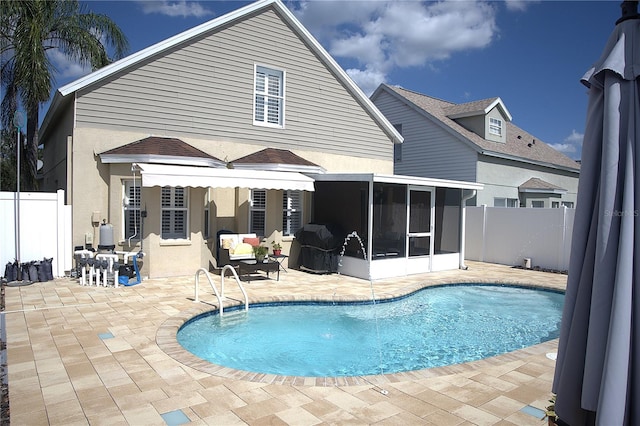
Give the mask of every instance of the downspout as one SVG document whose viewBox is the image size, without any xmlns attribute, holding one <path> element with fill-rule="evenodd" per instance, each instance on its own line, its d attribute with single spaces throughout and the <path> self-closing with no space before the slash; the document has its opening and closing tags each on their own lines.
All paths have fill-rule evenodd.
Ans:
<svg viewBox="0 0 640 426">
<path fill-rule="evenodd" d="M 460 231 L 460 242 L 459 265 L 459 269 L 466 270 L 469 268 L 465 265 L 465 241 L 466 205 L 467 200 L 471 199 L 476 195 L 477 191 L 475 190 L 471 190 L 471 193 L 465 196 L 463 191 L 463 196 L 461 200 Z"/>
</svg>

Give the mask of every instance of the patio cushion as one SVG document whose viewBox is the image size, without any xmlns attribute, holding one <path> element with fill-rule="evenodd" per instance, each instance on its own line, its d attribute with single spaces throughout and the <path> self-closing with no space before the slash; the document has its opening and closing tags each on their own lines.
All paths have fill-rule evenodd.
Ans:
<svg viewBox="0 0 640 426">
<path fill-rule="evenodd" d="M 260 244 L 260 238 L 254 238 L 246 237 L 243 239 L 243 243 L 246 243 L 252 246 L 259 246 Z"/>
<path fill-rule="evenodd" d="M 234 248 L 235 249 L 230 250 L 230 253 L 235 255 L 252 254 L 253 252 L 253 247 L 249 244 L 244 242 L 239 244 Z"/>
</svg>

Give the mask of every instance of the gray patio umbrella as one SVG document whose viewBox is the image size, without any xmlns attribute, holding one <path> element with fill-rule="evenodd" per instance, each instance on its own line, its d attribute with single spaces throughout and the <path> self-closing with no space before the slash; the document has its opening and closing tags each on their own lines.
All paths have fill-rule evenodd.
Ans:
<svg viewBox="0 0 640 426">
<path fill-rule="evenodd" d="M 636 2 L 622 2 L 623 17 L 618 20 L 601 57 L 581 80 L 589 89 L 589 97 L 568 278 L 553 389 L 557 395 L 556 412 L 562 421 L 571 425 L 640 425 L 640 289 L 638 281 L 640 269 L 640 24 Z"/>
</svg>

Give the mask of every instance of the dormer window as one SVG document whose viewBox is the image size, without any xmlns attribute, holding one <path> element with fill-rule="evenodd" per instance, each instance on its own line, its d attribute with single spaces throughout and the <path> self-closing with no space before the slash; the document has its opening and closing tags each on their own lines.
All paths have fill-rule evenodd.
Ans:
<svg viewBox="0 0 640 426">
<path fill-rule="evenodd" d="M 255 72 L 254 95 L 254 124 L 280 127 L 284 127 L 284 71 L 272 69 L 261 66 L 255 66 Z"/>
<path fill-rule="evenodd" d="M 490 118 L 489 129 L 489 133 L 494 135 L 501 136 L 502 136 L 502 131 L 503 125 L 502 120 L 495 118 Z"/>
</svg>

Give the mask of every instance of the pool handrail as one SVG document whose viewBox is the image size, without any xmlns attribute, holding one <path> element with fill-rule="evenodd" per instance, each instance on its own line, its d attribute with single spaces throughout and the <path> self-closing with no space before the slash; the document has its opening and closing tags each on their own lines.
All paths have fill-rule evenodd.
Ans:
<svg viewBox="0 0 640 426">
<path fill-rule="evenodd" d="M 230 265 L 225 265 L 221 270 L 221 292 L 219 293 L 217 288 L 212 280 L 208 270 L 205 268 L 199 268 L 195 275 L 195 293 L 194 302 L 199 302 L 199 278 L 201 273 L 204 273 L 218 300 L 219 310 L 221 317 L 223 314 L 223 305 L 222 301 L 225 299 L 224 290 L 224 286 L 225 270 L 231 270 L 234 276 L 236 282 L 243 295 L 244 299 L 245 310 L 248 310 L 249 305 L 248 302 L 248 296 L 234 268 Z"/>
</svg>

